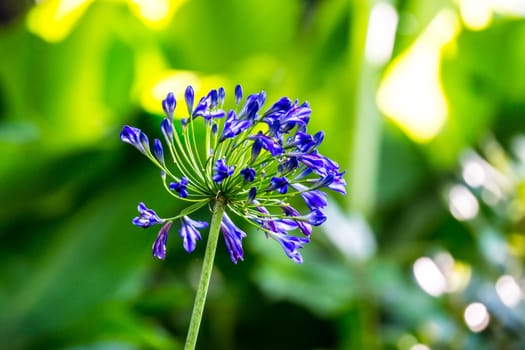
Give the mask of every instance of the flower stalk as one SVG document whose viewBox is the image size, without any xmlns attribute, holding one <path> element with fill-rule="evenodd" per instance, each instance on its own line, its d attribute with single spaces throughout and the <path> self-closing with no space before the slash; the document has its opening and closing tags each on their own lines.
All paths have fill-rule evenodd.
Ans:
<svg viewBox="0 0 525 350">
<path fill-rule="evenodd" d="M 184 350 L 194 350 L 196 343 L 201 322 L 211 276 L 213 268 L 213 264 L 220 231 L 221 223 L 225 208 L 225 198 L 219 197 L 215 202 L 213 208 L 207 244 L 200 276 L 189 327 Z"/>
</svg>

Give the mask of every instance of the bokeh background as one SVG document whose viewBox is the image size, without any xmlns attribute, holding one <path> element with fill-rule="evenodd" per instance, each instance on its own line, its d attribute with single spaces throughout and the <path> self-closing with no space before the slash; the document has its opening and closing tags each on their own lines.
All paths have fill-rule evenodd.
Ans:
<svg viewBox="0 0 525 350">
<path fill-rule="evenodd" d="M 197 96 L 223 85 L 230 94 L 239 82 L 249 94 L 265 89 L 270 103 L 282 96 L 310 101 L 313 110 L 310 131 L 324 130 L 326 137 L 320 151 L 337 161 L 347 172 L 348 196 L 331 195 L 327 222 L 313 233 L 313 242 L 304 250 L 305 264 L 296 265 L 286 258 L 277 244 L 265 240 L 261 232 L 248 232 L 244 262 L 232 265 L 221 241 L 198 345 L 198 349 L 386 349 L 409 350 L 448 349 L 525 349 L 524 259 L 525 255 L 525 2 L 521 0 L 428 0 L 370 1 L 352 0 L 195 0 L 2 0 L 0 8 L 0 349 L 62 349 L 75 350 L 182 349 L 205 244 L 189 255 L 182 248 L 176 233 L 170 237 L 166 262 L 151 259 L 151 246 L 157 230 L 142 230 L 130 224 L 140 200 L 164 216 L 175 215 L 182 205 L 163 192 L 157 169 L 131 147 L 120 142 L 118 133 L 124 124 L 132 124 L 158 136 L 162 98 L 171 90 L 180 98 L 187 84 L 193 84 Z"/>
</svg>

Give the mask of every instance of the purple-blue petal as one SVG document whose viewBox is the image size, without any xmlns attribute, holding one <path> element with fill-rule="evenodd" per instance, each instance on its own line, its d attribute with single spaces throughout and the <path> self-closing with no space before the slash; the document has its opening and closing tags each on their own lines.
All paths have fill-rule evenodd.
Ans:
<svg viewBox="0 0 525 350">
<path fill-rule="evenodd" d="M 251 203 L 255 200 L 257 193 L 257 188 L 255 187 L 251 187 L 248 194 L 248 202 Z"/>
<path fill-rule="evenodd" d="M 278 241 L 283 249 L 286 255 L 296 263 L 302 263 L 303 261 L 302 254 L 297 250 L 303 248 L 303 245 L 309 243 L 309 239 L 304 237 L 300 237 L 292 236 L 282 233 L 276 233 L 272 234 L 272 238 Z"/>
<path fill-rule="evenodd" d="M 222 87 L 221 86 L 218 90 L 218 103 L 219 107 L 223 107 L 222 106 L 224 102 L 225 96 L 225 89 Z"/>
<path fill-rule="evenodd" d="M 283 194 L 287 193 L 288 189 L 288 180 L 287 178 L 283 176 L 284 177 L 273 177 L 270 181 L 270 185 L 269 190 L 275 190 L 282 194 Z"/>
<path fill-rule="evenodd" d="M 171 221 L 168 221 L 160 230 L 155 241 L 154 242 L 152 247 L 153 255 L 154 257 L 159 259 L 164 260 L 166 256 L 166 246 L 168 237 L 168 233 L 172 223 Z"/>
<path fill-rule="evenodd" d="M 196 248 L 197 241 L 202 239 L 201 235 L 197 229 L 201 229 L 208 226 L 207 222 L 193 220 L 187 216 L 183 216 L 181 220 L 180 236 L 183 238 L 183 246 L 186 251 L 190 253 Z"/>
<path fill-rule="evenodd" d="M 240 173 L 246 183 L 254 181 L 256 173 L 254 169 L 249 167 L 248 167 L 241 170 Z"/>
<path fill-rule="evenodd" d="M 187 107 L 188 112 L 188 116 L 191 116 L 193 111 L 194 99 L 194 91 L 191 85 L 190 85 L 186 88 L 185 93 L 185 100 Z"/>
<path fill-rule="evenodd" d="M 221 231 L 225 240 L 226 245 L 231 259 L 233 263 L 237 263 L 239 260 L 243 261 L 243 257 L 242 238 L 246 237 L 246 233 L 241 230 L 234 224 L 226 213 L 224 213 L 221 224 Z"/>
<path fill-rule="evenodd" d="M 162 106 L 165 113 L 168 117 L 172 118 L 173 116 L 174 111 L 176 107 L 176 100 L 174 94 L 171 92 L 169 92 L 166 97 L 162 102 Z"/>
<path fill-rule="evenodd" d="M 179 195 L 180 197 L 185 198 L 188 196 L 187 188 L 188 180 L 187 178 L 183 176 L 179 182 L 170 182 L 169 187 L 172 191 L 176 191 Z"/>
<path fill-rule="evenodd" d="M 214 168 L 214 174 L 212 177 L 213 181 L 214 181 L 219 184 L 225 179 L 233 174 L 234 170 L 234 166 L 227 166 L 224 158 L 216 161 Z"/>
<path fill-rule="evenodd" d="M 122 130 L 120 134 L 121 141 L 122 141 L 131 145 L 138 149 L 141 153 L 146 154 L 146 150 L 142 142 L 145 134 L 139 129 L 126 125 L 125 125 Z"/>
<path fill-rule="evenodd" d="M 164 156 L 162 144 L 160 140 L 158 139 L 154 139 L 154 144 L 153 153 L 158 162 L 164 165 L 165 164 L 164 160 Z"/>
<path fill-rule="evenodd" d="M 304 235 L 308 236 L 311 234 L 312 228 L 310 224 L 301 220 L 296 220 L 294 221 L 298 224 L 297 225 Z M 284 212 L 287 216 L 296 217 L 300 217 L 301 215 L 296 209 L 290 206 L 283 206 L 282 208 Z"/>
<path fill-rule="evenodd" d="M 314 226 L 318 226 L 325 222 L 326 221 L 326 217 L 322 211 L 318 209 L 315 209 L 306 216 L 307 219 L 310 224 Z"/>
<path fill-rule="evenodd" d="M 167 119 L 169 118 L 164 118 L 162 122 L 161 123 L 161 130 L 164 136 L 167 143 L 171 143 L 173 138 L 173 128 L 171 120 Z"/>
<path fill-rule="evenodd" d="M 138 206 L 139 216 L 134 218 L 132 221 L 133 224 L 139 227 L 147 228 L 153 225 L 162 223 L 166 220 L 159 218 L 155 211 L 146 207 L 144 203 L 140 202 Z"/>
<path fill-rule="evenodd" d="M 239 84 L 235 86 L 235 104 L 239 104 L 242 98 L 243 93 L 242 92 L 242 88 Z"/>
</svg>

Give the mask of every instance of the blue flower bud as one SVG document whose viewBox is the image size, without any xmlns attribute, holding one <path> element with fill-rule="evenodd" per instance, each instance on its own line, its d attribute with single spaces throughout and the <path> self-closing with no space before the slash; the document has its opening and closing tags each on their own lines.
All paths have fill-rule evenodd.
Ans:
<svg viewBox="0 0 525 350">
<path fill-rule="evenodd" d="M 167 96 L 162 102 L 162 106 L 164 111 L 166 115 L 167 116 L 171 119 L 173 118 L 173 114 L 176 107 L 176 100 L 174 95 L 172 92 L 168 92 Z"/>
<path fill-rule="evenodd" d="M 305 217 L 307 218 L 309 223 L 314 226 L 318 226 L 325 222 L 326 221 L 326 217 L 322 211 L 318 209 L 316 209 L 314 210 Z"/>
<path fill-rule="evenodd" d="M 161 130 L 164 136 L 167 143 L 171 143 L 173 138 L 173 128 L 171 120 L 167 119 L 169 118 L 164 118 L 162 122 L 161 123 Z"/>
<path fill-rule="evenodd" d="M 191 85 L 187 87 L 185 91 L 185 100 L 187 107 L 188 112 L 188 116 L 191 116 L 193 112 L 194 96 L 194 91 Z"/>
<path fill-rule="evenodd" d="M 145 136 L 140 129 L 132 127 L 125 125 L 122 130 L 120 134 L 121 141 L 130 144 L 139 150 L 141 153 L 146 154 L 147 152 L 142 141 Z M 147 147 L 149 150 L 149 144 Z M 147 136 L 146 139 L 147 142 Z"/>
<path fill-rule="evenodd" d="M 166 247 L 168 236 L 169 229 L 171 228 L 172 222 L 168 221 L 161 229 L 158 234 L 156 239 L 153 244 L 152 248 L 154 257 L 159 259 L 164 260 L 166 256 Z"/>
<path fill-rule="evenodd" d="M 154 139 L 154 144 L 153 153 L 155 157 L 160 164 L 165 165 L 164 160 L 164 155 L 162 145 L 160 140 L 158 139 Z"/>
<path fill-rule="evenodd" d="M 238 228 L 231 220 L 228 215 L 224 213 L 221 223 L 221 231 L 225 240 L 226 245 L 231 259 L 233 263 L 237 263 L 238 260 L 243 260 L 243 256 L 242 239 L 246 237 L 246 233 Z"/>
<path fill-rule="evenodd" d="M 159 218 L 155 211 L 146 207 L 144 203 L 140 202 L 138 206 L 139 216 L 134 218 L 132 222 L 134 225 L 145 228 L 151 227 L 153 225 L 162 223 L 166 220 Z"/>
<path fill-rule="evenodd" d="M 244 179 L 244 182 L 248 183 L 249 182 L 253 182 L 255 178 L 256 173 L 254 169 L 248 167 L 241 170 L 240 173 Z"/>
<path fill-rule="evenodd" d="M 214 174 L 212 178 L 216 183 L 220 184 L 226 178 L 232 175 L 234 171 L 234 166 L 227 166 L 225 160 L 226 159 L 220 159 L 216 161 L 214 169 Z"/>
<path fill-rule="evenodd" d="M 275 190 L 282 194 L 283 194 L 287 193 L 288 189 L 288 181 L 286 177 L 273 177 L 270 181 L 270 186 L 267 190 Z"/>
<path fill-rule="evenodd" d="M 185 198 L 188 197 L 187 187 L 188 181 L 187 177 L 182 177 L 180 182 L 171 182 L 169 185 L 170 190 L 175 191 L 178 193 L 181 198 Z"/>
<path fill-rule="evenodd" d="M 242 94 L 243 96 L 242 89 L 241 85 L 236 85 L 235 88 L 235 104 L 238 105 L 242 99 Z"/>
<path fill-rule="evenodd" d="M 218 94 L 217 90 L 213 89 L 208 94 L 207 100 L 208 98 L 209 100 L 209 104 L 208 102 L 209 109 L 213 109 L 217 107 L 218 105 Z"/>
<path fill-rule="evenodd" d="M 219 107 L 222 107 L 224 102 L 225 96 L 225 89 L 222 87 L 221 86 L 218 90 L 218 103 Z"/>
<path fill-rule="evenodd" d="M 248 194 L 248 201 L 249 203 L 253 203 L 256 197 L 257 193 L 257 188 L 255 187 L 251 187 Z"/>
</svg>

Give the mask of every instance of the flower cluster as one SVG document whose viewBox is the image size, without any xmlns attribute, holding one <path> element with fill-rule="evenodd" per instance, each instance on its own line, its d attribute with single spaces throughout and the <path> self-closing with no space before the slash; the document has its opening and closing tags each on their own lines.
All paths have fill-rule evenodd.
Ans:
<svg viewBox="0 0 525 350">
<path fill-rule="evenodd" d="M 180 221 L 180 233 L 185 251 L 192 252 L 201 238 L 200 230 L 207 227 L 208 223 L 191 219 L 189 215 L 204 206 L 218 200 L 223 201 L 226 207 L 221 224 L 221 231 L 232 261 L 243 260 L 242 240 L 247 234 L 232 221 L 233 216 L 254 226 L 279 243 L 288 257 L 299 264 L 303 261 L 299 249 L 308 242 L 313 226 L 321 225 L 326 219 L 323 210 L 327 204 L 326 194 L 320 190 L 325 188 L 344 194 L 346 185 L 338 164 L 317 152 L 324 137 L 322 130 L 312 135 L 306 132 L 311 113 L 309 103 L 301 103 L 283 97 L 267 109 L 263 109 L 266 97 L 264 92 L 247 96 L 244 101 L 241 85 L 235 87 L 235 107 L 227 112 L 223 108 L 225 97 L 225 89 L 212 90 L 195 105 L 194 90 L 190 85 L 184 92 L 188 115 L 176 123 L 173 116 L 177 101 L 172 92 L 161 102 L 166 116 L 160 124 L 165 144 L 155 138 L 151 147 L 148 137 L 139 129 L 125 125 L 120 135 L 122 141 L 131 144 L 159 167 L 164 186 L 171 195 L 192 204 L 173 217 L 163 219 L 141 202 L 138 207 L 139 216 L 133 219 L 133 224 L 145 228 L 158 224 L 163 225 L 153 245 L 153 255 L 161 260 L 165 258 L 168 233 L 174 221 Z M 290 205 L 291 198 L 301 196 L 309 212 L 303 213 Z M 196 127 L 205 127 L 204 140 L 196 140 Z M 290 235 L 293 230 L 300 232 L 300 236 Z"/>
</svg>

